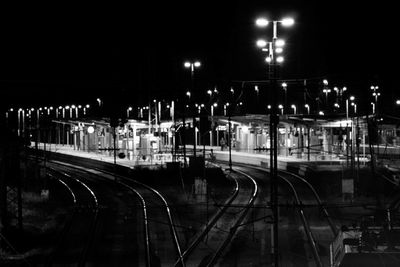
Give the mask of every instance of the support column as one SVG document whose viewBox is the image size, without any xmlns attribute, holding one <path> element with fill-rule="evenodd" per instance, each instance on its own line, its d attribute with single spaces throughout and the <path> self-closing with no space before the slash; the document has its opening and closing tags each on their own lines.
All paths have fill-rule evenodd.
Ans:
<svg viewBox="0 0 400 267">
<path fill-rule="evenodd" d="M 132 147 L 133 153 L 132 151 L 134 160 L 136 157 L 136 131 L 137 129 L 135 123 L 133 126 L 133 138 L 131 139 L 133 139 L 132 143 L 133 142 Z"/>
</svg>

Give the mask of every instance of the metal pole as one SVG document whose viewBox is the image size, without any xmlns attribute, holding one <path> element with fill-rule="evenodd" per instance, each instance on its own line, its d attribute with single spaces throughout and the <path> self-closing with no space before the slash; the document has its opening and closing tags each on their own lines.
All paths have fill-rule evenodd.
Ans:
<svg viewBox="0 0 400 267">
<path fill-rule="evenodd" d="M 273 66 L 272 95 L 273 100 L 272 113 L 272 123 L 273 143 L 273 155 L 272 182 L 271 180 L 272 188 L 272 200 L 273 226 L 273 258 L 274 266 L 277 267 L 279 266 L 278 234 L 278 197 L 278 187 L 277 164 L 277 154 L 278 146 L 277 129 L 279 121 L 279 117 L 277 114 L 277 98 L 276 93 L 278 89 L 277 86 L 277 72 L 276 59 L 274 54 L 277 36 L 276 35 L 276 26 L 277 22 L 275 20 L 273 24 L 274 30 L 274 35 L 272 45 L 273 60 L 272 61 Z"/>
<path fill-rule="evenodd" d="M 185 113 L 186 107 L 185 102 L 187 101 L 184 101 L 183 106 L 182 123 L 182 132 L 181 136 L 183 145 L 183 148 L 184 164 L 185 169 L 187 165 L 186 156 L 186 130 Z"/>
<path fill-rule="evenodd" d="M 350 166 L 349 165 L 349 141 L 350 143 L 349 138 L 349 132 L 348 123 L 346 123 L 346 167 Z"/>
<path fill-rule="evenodd" d="M 308 132 L 307 137 L 308 140 L 307 141 L 308 145 L 307 143 L 307 160 L 310 161 L 310 146 L 311 138 L 310 136 L 311 130 L 309 126 L 307 126 L 308 130 L 306 131 Z"/>
<path fill-rule="evenodd" d="M 149 102 L 148 111 L 148 133 L 150 136 L 151 132 L 151 127 L 152 129 L 151 120 L 151 102 Z"/>
<path fill-rule="evenodd" d="M 285 108 L 284 106 L 285 110 L 288 110 L 287 101 L 287 89 L 286 86 L 284 92 L 285 90 L 284 94 L 285 92 Z"/>
<path fill-rule="evenodd" d="M 20 110 L 17 111 L 18 113 L 17 112 L 18 116 L 18 125 L 17 129 L 19 129 L 17 131 L 19 137 L 20 135 L 20 126 L 21 128 L 20 124 L 21 120 L 20 114 Z"/>
<path fill-rule="evenodd" d="M 229 134 L 228 135 L 229 154 L 229 170 L 232 170 L 232 164 L 231 147 L 231 115 L 229 111 L 228 124 L 229 124 L 228 127 Z"/>
<path fill-rule="evenodd" d="M 213 110 L 214 108 L 212 103 L 211 105 L 211 123 L 210 138 L 210 147 L 212 147 L 214 143 L 213 132 L 214 124 L 214 120 L 213 118 L 214 114 Z"/>
<path fill-rule="evenodd" d="M 357 185 L 359 184 L 359 180 L 360 164 L 360 132 L 359 123 L 359 119 L 357 116 L 357 121 L 356 128 L 357 130 L 356 135 L 356 139 L 357 157 Z"/>
<path fill-rule="evenodd" d="M 113 148 L 114 152 L 114 176 L 116 173 L 116 129 L 114 128 L 116 128 L 114 125 L 113 130 L 113 136 L 114 150 Z"/>
<path fill-rule="evenodd" d="M 193 113 L 193 123 L 194 135 L 193 152 L 193 157 L 196 158 L 196 144 L 197 140 L 196 123 L 196 114 L 194 106 L 192 111 Z M 195 93 L 194 92 L 194 65 L 192 62 L 191 71 L 191 94 Z"/>
<path fill-rule="evenodd" d="M 39 109 L 37 109 L 36 116 L 36 137 L 35 148 L 37 155 L 38 158 L 38 144 L 40 140 L 38 139 L 40 139 L 39 134 Z"/>
</svg>

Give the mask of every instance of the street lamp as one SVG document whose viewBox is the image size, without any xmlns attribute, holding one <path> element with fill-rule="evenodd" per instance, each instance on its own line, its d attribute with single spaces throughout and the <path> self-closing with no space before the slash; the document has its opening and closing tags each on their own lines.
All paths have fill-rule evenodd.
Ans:
<svg viewBox="0 0 400 267">
<path fill-rule="evenodd" d="M 372 94 L 375 98 L 375 103 L 377 103 L 378 98 L 380 95 L 380 93 L 379 92 L 375 92 Z"/>
<path fill-rule="evenodd" d="M 131 117 L 130 116 L 130 111 L 132 111 L 132 107 L 128 107 L 127 112 L 127 118 Z"/>
<path fill-rule="evenodd" d="M 350 96 L 349 99 L 346 99 L 346 119 L 348 120 L 349 111 L 348 108 L 349 110 L 348 104 L 349 100 L 352 101 L 356 100 L 355 99 L 355 97 L 354 96 Z"/>
<path fill-rule="evenodd" d="M 201 65 L 202 64 L 198 61 L 192 62 L 188 61 L 184 63 L 184 67 L 186 68 L 190 68 L 191 76 L 191 92 L 188 93 L 193 93 L 194 91 L 194 72 L 195 68 L 199 68 Z M 193 155 L 195 159 L 196 157 L 196 143 L 197 138 L 196 127 L 195 128 L 196 122 L 196 116 L 194 110 L 193 113 L 193 117 L 194 135 L 195 135 L 193 149 Z M 189 97 L 190 99 L 191 94 L 187 94 Z"/>
<path fill-rule="evenodd" d="M 325 78 L 323 81 L 323 93 L 325 93 L 326 105 L 327 109 L 328 107 L 328 95 L 331 91 L 332 90 L 327 87 L 328 86 L 328 82 Z"/>
<path fill-rule="evenodd" d="M 310 112 L 310 106 L 307 104 L 304 105 L 304 106 L 307 110 L 307 113 L 309 116 Z"/>
<path fill-rule="evenodd" d="M 278 107 L 281 111 L 282 116 L 283 115 L 284 109 L 283 105 L 279 104 L 281 105 L 278 105 Z"/>
<path fill-rule="evenodd" d="M 218 107 L 218 104 L 217 103 L 213 103 L 211 106 L 211 117 L 215 116 L 214 115 L 214 108 Z"/>
<path fill-rule="evenodd" d="M 284 44 L 284 43 L 277 40 L 277 24 L 279 23 L 285 27 L 294 25 L 294 20 L 291 18 L 285 18 L 279 21 L 272 21 L 273 30 L 272 43 L 270 44 L 269 55 L 266 60 L 272 67 L 272 86 L 273 84 L 272 93 L 272 109 L 270 115 L 270 164 L 271 186 L 270 203 L 271 201 L 273 219 L 272 230 L 272 250 L 274 266 L 279 266 L 278 229 L 278 223 L 279 219 L 278 210 L 278 186 L 277 163 L 278 139 L 278 131 L 279 117 L 277 114 L 277 98 L 276 93 L 277 89 L 277 74 L 276 63 L 283 63 L 283 56 L 275 57 L 276 51 L 274 50 Z M 270 21 L 264 18 L 258 18 L 256 21 L 256 25 L 260 27 L 266 27 Z"/>
<path fill-rule="evenodd" d="M 229 107 L 230 103 L 229 105 L 229 101 L 228 103 L 224 104 L 223 108 L 224 112 L 224 116 L 227 116 L 227 107 Z"/>
<path fill-rule="evenodd" d="M 327 88 L 325 89 L 323 89 L 324 94 L 325 92 L 326 98 L 326 103 L 328 103 L 328 95 L 331 91 L 331 89 Z"/>
<path fill-rule="evenodd" d="M 284 91 L 284 107 L 287 108 L 287 84 L 288 83 L 284 82 L 282 83 L 282 87 Z"/>
<path fill-rule="evenodd" d="M 62 117 L 65 118 L 65 108 L 61 106 L 60 105 L 57 109 L 56 107 L 56 118 L 58 118 L 59 114 L 58 116 L 59 110 L 62 110 Z"/>
<path fill-rule="evenodd" d="M 294 113 L 295 115 L 296 113 L 296 107 L 293 103 L 291 106 L 292 109 L 293 107 Z"/>
<path fill-rule="evenodd" d="M 256 99 L 256 103 L 258 107 L 259 101 L 259 89 L 257 85 L 255 85 Z"/>
<path fill-rule="evenodd" d="M 83 108 L 84 114 L 85 116 L 86 114 L 86 109 L 90 108 L 90 105 L 88 104 Z"/>
<path fill-rule="evenodd" d="M 353 102 L 352 101 L 351 106 L 355 107 L 354 108 L 354 114 L 358 113 L 357 112 L 357 104 Z"/>
<path fill-rule="evenodd" d="M 71 110 L 69 105 L 68 105 L 66 106 L 65 107 L 66 110 L 70 110 L 70 118 L 72 118 L 72 108 Z"/>
<path fill-rule="evenodd" d="M 380 93 L 376 91 L 379 89 L 379 86 L 375 86 L 373 85 L 369 87 L 371 88 L 369 89 L 373 90 L 372 96 L 375 98 L 375 112 L 378 108 L 377 101 L 378 100 L 378 96 L 380 96 Z"/>
<path fill-rule="evenodd" d="M 370 89 L 374 91 L 374 92 L 379 89 L 379 86 L 371 86 Z"/>
<path fill-rule="evenodd" d="M 72 113 L 72 109 L 76 110 L 75 111 L 75 118 L 78 118 L 78 107 L 74 105 L 72 105 L 71 108 L 71 115 Z"/>
</svg>

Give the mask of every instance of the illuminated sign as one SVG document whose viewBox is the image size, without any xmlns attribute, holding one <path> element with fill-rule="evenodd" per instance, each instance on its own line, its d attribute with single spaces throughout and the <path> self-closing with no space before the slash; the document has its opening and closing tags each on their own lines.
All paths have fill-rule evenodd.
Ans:
<svg viewBox="0 0 400 267">
<path fill-rule="evenodd" d="M 89 134 L 94 133 L 94 127 L 93 126 L 89 126 L 87 130 Z"/>
</svg>

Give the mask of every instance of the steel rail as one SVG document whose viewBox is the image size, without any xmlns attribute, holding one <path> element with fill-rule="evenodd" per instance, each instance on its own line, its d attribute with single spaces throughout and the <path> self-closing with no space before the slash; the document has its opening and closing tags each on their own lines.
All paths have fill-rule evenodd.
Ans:
<svg viewBox="0 0 400 267">
<path fill-rule="evenodd" d="M 221 256 L 226 247 L 230 244 L 235 234 L 240 226 L 241 226 L 242 222 L 253 204 L 258 194 L 258 187 L 256 181 L 250 176 L 249 175 L 237 170 L 233 170 L 231 171 L 237 172 L 241 174 L 250 180 L 253 184 L 253 192 L 245 208 L 241 213 L 240 217 L 236 221 L 228 235 L 223 242 L 206 266 L 214 266 L 214 265 Z"/>
<path fill-rule="evenodd" d="M 168 203 L 164 197 L 163 198 L 162 194 L 155 189 L 147 185 L 136 180 L 107 171 L 98 168 L 92 167 L 89 168 L 98 172 L 110 175 L 116 178 L 117 181 L 120 180 L 128 181 L 135 184 L 139 185 L 145 188 L 153 193 L 158 196 L 158 197 L 163 203 L 168 218 L 168 222 L 174 245 L 178 258 L 179 262 L 180 262 L 182 267 L 184 267 L 185 263 L 182 256 L 181 248 L 178 236 L 175 228 L 175 224 L 172 217 L 170 207 Z M 98 173 L 93 173 L 88 170 L 88 168 L 81 168 L 83 169 L 78 168 L 92 174 L 99 175 Z M 63 165 L 63 163 L 59 162 L 54 162 L 61 165 Z"/>
<path fill-rule="evenodd" d="M 232 194 L 223 206 L 213 217 L 207 224 L 206 226 L 183 253 L 182 256 L 185 261 L 189 255 L 195 250 L 198 245 L 214 226 L 221 217 L 226 211 L 231 204 L 236 198 L 239 192 L 239 185 L 237 180 L 233 178 L 232 178 L 235 183 L 235 187 Z M 177 266 L 178 262 L 174 264 Z"/>
<path fill-rule="evenodd" d="M 296 202 L 296 203 L 299 207 L 298 212 L 303 224 L 306 236 L 311 247 L 312 253 L 315 260 L 315 262 L 318 267 L 322 267 L 323 265 L 317 249 L 315 238 L 313 237 L 311 229 L 306 218 L 303 210 L 301 206 L 301 202 L 297 193 L 293 185 L 289 180 L 284 177 L 280 175 L 277 176 L 280 178 L 288 184 L 295 198 Z M 244 168 L 250 168 L 258 170 L 269 173 L 269 171 L 255 166 L 249 166 L 242 164 L 239 165 L 246 167 Z"/>
<path fill-rule="evenodd" d="M 314 258 L 318 267 L 322 267 L 323 265 L 317 250 L 316 242 L 312 234 L 310 227 L 306 218 L 303 210 L 300 205 L 302 203 L 301 202 L 297 193 L 293 185 L 289 180 L 282 176 L 277 176 L 279 177 L 285 181 L 289 186 L 290 187 L 295 198 L 296 202 L 300 207 L 299 210 L 299 214 L 301 218 L 308 240 L 311 246 Z"/>
<path fill-rule="evenodd" d="M 47 167 L 49 169 L 53 170 L 53 171 L 61 174 L 64 176 L 77 182 L 85 188 L 90 194 L 94 202 L 94 215 L 92 220 L 91 223 L 90 231 L 85 245 L 82 253 L 78 261 L 78 266 L 84 266 L 86 262 L 89 250 L 92 244 L 94 236 L 96 223 L 97 223 L 99 210 L 99 205 L 97 197 L 93 190 L 87 185 L 79 179 L 73 177 L 69 174 L 64 171 L 57 170 L 53 168 Z"/>
<path fill-rule="evenodd" d="M 50 173 L 48 173 L 49 176 L 53 178 L 64 186 L 70 194 L 72 198 L 73 204 L 73 210 L 72 214 L 67 222 L 64 226 L 54 250 L 53 251 L 46 259 L 44 266 L 49 267 L 50 265 L 51 267 L 54 260 L 55 254 L 57 252 L 66 236 L 71 226 L 75 216 L 76 212 L 77 202 L 78 204 L 77 198 L 74 192 L 70 186 L 59 178 Z"/>
<path fill-rule="evenodd" d="M 122 182 L 118 181 L 117 183 L 118 183 L 135 193 L 140 200 L 142 206 L 143 222 L 144 232 L 145 252 L 145 258 L 146 266 L 149 267 L 151 266 L 150 247 L 150 238 L 148 220 L 147 212 L 146 203 L 143 197 L 137 190 L 130 186 Z"/>
<path fill-rule="evenodd" d="M 298 175 L 295 174 L 287 171 L 282 170 L 278 170 L 278 172 L 284 173 L 293 177 L 301 181 L 307 185 L 312 192 L 318 203 L 318 205 L 323 212 L 325 217 L 326 218 L 335 237 L 336 237 L 339 232 L 332 220 L 331 217 L 328 212 L 320 198 L 318 194 L 315 190 L 313 186 L 306 180 Z"/>
</svg>

